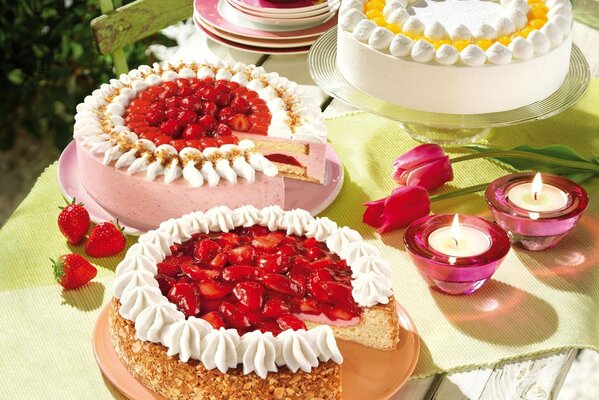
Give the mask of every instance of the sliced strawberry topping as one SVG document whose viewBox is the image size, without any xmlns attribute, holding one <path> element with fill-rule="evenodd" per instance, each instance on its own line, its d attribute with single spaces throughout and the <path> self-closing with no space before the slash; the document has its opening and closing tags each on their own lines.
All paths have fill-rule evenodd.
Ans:
<svg viewBox="0 0 599 400">
<path fill-rule="evenodd" d="M 234 328 L 239 329 L 245 329 L 250 327 L 250 323 L 248 318 L 242 313 L 232 304 L 229 302 L 223 301 L 219 308 L 220 315 L 223 317 L 224 321 Z"/>
<path fill-rule="evenodd" d="M 188 242 L 171 246 L 172 255 L 159 264 L 157 278 L 161 290 L 187 316 L 200 316 L 216 327 L 235 328 L 241 334 L 256 329 L 277 334 L 287 329 L 306 329 L 305 324 L 293 314 L 324 315 L 333 320 L 348 320 L 361 315 L 362 310 L 353 299 L 351 281 L 352 272 L 345 262 L 329 251 L 325 244 L 315 239 L 288 235 L 281 231 L 270 232 L 265 226 L 239 227 L 228 233 L 195 234 Z"/>
<path fill-rule="evenodd" d="M 232 287 L 228 283 L 212 280 L 202 280 L 198 285 L 199 293 L 201 297 L 207 299 L 211 300 L 220 299 L 225 297 L 232 292 Z"/>
<path fill-rule="evenodd" d="M 159 145 L 168 143 L 165 138 L 160 138 L 152 128 L 159 129 L 162 135 L 171 137 L 174 141 L 183 139 L 187 142 L 174 142 L 174 147 L 179 150 L 184 143 L 189 144 L 188 141 L 214 137 L 219 138 L 232 136 L 233 131 L 266 134 L 272 118 L 270 111 L 264 100 L 255 92 L 241 86 L 237 83 L 224 80 L 215 81 L 208 78 L 201 80 L 197 78 L 180 78 L 173 81 L 164 82 L 157 86 L 153 86 L 139 92 L 136 98 L 127 106 L 124 118 L 128 127 L 142 138 L 153 141 Z M 193 147 L 203 150 L 199 142 L 192 142 Z M 202 129 L 188 127 L 196 124 L 200 125 Z M 236 142 L 229 139 L 224 144 Z"/>
<path fill-rule="evenodd" d="M 245 282 L 240 282 L 235 285 L 233 289 L 233 293 L 240 303 L 244 306 L 249 310 L 253 311 L 260 310 L 262 307 L 264 299 L 264 287 L 260 283 L 253 281 L 247 281 Z"/>
<path fill-rule="evenodd" d="M 194 252 L 194 256 L 199 262 L 207 263 L 211 262 L 220 250 L 221 248 L 218 243 L 210 239 L 205 239 L 198 242 Z"/>
<path fill-rule="evenodd" d="M 187 317 L 197 315 L 200 311 L 200 303 L 196 289 L 192 284 L 188 283 L 178 282 L 172 286 L 167 295 L 168 300 L 176 305 Z"/>
<path fill-rule="evenodd" d="M 215 311 L 211 311 L 200 317 L 208 322 L 216 329 L 224 328 L 225 324 L 219 313 Z"/>
<path fill-rule="evenodd" d="M 276 320 L 281 330 L 285 330 L 289 329 L 296 330 L 302 330 L 300 329 L 307 330 L 306 326 L 303 321 L 296 317 L 291 314 L 287 314 L 281 316 Z"/>
</svg>

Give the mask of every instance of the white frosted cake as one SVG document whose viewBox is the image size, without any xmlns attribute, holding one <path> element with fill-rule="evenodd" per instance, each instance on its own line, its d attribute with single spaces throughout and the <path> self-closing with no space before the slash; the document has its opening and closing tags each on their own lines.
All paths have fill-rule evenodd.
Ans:
<svg viewBox="0 0 599 400">
<path fill-rule="evenodd" d="M 569 69 L 571 46 L 572 9 L 569 0 L 511 0 L 504 1 L 458 0 L 343 0 L 338 31 L 337 64 L 342 74 L 351 85 L 364 92 L 388 102 L 412 109 L 430 112 L 454 114 L 474 114 L 500 112 L 525 106 L 548 97 L 562 85 Z"/>
</svg>

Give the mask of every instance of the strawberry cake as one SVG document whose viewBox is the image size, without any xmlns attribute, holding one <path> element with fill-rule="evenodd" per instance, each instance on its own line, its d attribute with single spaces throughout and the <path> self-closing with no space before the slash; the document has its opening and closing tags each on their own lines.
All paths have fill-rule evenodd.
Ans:
<svg viewBox="0 0 599 400">
<path fill-rule="evenodd" d="M 526 106 L 549 97 L 562 85 L 569 70 L 571 47 L 572 6 L 568 0 L 342 0 L 338 29 L 337 64 L 342 74 L 351 85 L 368 94 L 390 103 L 421 111 L 454 114 L 474 114 L 500 112 Z"/>
<path fill-rule="evenodd" d="M 263 68 L 241 63 L 219 62 L 142 66 L 104 84 L 78 105 L 74 129 L 78 160 L 84 187 L 97 203 L 128 226 L 142 230 L 154 229 L 162 221 L 196 210 L 207 210 L 216 205 L 224 204 L 233 208 L 248 204 L 258 207 L 275 204 L 284 206 L 284 177 L 322 183 L 325 175 L 326 131 L 320 107 L 304 100 L 297 84 L 275 73 L 267 73 Z"/>
<path fill-rule="evenodd" d="M 346 227 L 339 227 L 329 218 L 314 218 L 306 211 L 299 209 L 284 211 L 277 205 L 261 209 L 245 206 L 232 210 L 222 205 L 204 212 L 195 212 L 162 223 L 159 228 L 142 235 L 117 268 L 110 314 L 110 334 L 117 353 L 128 370 L 148 388 L 169 399 L 283 399 L 341 399 L 341 356 L 335 338 L 353 341 L 379 350 L 393 350 L 397 345 L 399 330 L 392 289 L 390 266 L 381 257 L 377 248 L 363 241 L 358 232 Z"/>
</svg>

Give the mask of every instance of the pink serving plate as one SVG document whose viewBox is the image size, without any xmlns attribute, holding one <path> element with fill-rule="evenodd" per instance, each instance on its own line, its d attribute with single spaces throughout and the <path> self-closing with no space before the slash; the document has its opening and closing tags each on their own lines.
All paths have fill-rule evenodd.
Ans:
<svg viewBox="0 0 599 400">
<path fill-rule="evenodd" d="M 249 14 L 257 16 L 262 16 L 268 18 L 284 19 L 293 18 L 305 18 L 328 13 L 339 8 L 341 1 L 339 0 L 329 2 L 326 7 L 323 7 L 312 11 L 294 12 L 287 12 L 283 13 L 278 10 L 274 13 L 269 12 L 265 9 L 256 10 L 256 9 L 247 7 L 246 5 L 237 0 L 226 0 L 228 4 L 246 14 Z"/>
<path fill-rule="evenodd" d="M 275 2 L 267 0 L 233 0 L 245 8 L 252 9 L 256 11 L 262 11 L 270 13 L 286 13 L 305 12 L 317 10 L 328 7 L 329 1 L 307 0 L 298 0 L 291 2 Z M 335 0 L 330 1 L 334 2 Z"/>
<path fill-rule="evenodd" d="M 344 359 L 342 366 L 342 400 L 387 400 L 397 393 L 410 377 L 415 367 L 419 357 L 420 341 L 415 325 L 406 310 L 397 304 L 400 338 L 397 348 L 392 351 L 379 351 L 354 343 L 338 340 L 338 345 Z M 93 331 L 92 342 L 94 354 L 98 364 L 107 381 L 128 398 L 134 400 L 164 400 L 165 398 L 147 388 L 132 375 L 120 360 L 113 346 L 109 332 L 109 323 L 108 318 L 110 303 L 100 313 Z"/>
<path fill-rule="evenodd" d="M 238 44 L 255 47 L 258 47 L 262 49 L 271 49 L 294 50 L 298 48 L 302 48 L 311 46 L 314 43 L 315 39 L 303 39 L 279 40 L 275 41 L 269 40 L 264 40 L 235 35 L 229 33 L 212 27 L 204 23 L 198 18 L 194 18 L 194 22 L 205 32 L 208 32 L 222 39 Z"/>
<path fill-rule="evenodd" d="M 290 31 L 282 28 L 270 27 L 261 24 L 257 24 L 237 17 L 235 13 L 227 12 L 227 10 L 231 11 L 231 7 L 223 0 L 194 0 L 194 10 L 196 15 L 206 24 L 214 28 L 221 30 L 225 30 L 233 34 L 243 36 L 262 39 L 280 40 L 284 40 L 306 38 L 316 38 L 337 24 L 337 17 L 332 18 L 323 24 L 304 29 Z M 228 14 L 226 19 L 218 10 Z M 276 32 L 270 29 L 278 29 Z"/>
<path fill-rule="evenodd" d="M 302 29 L 306 26 L 310 26 L 314 24 L 322 24 L 334 16 L 336 9 L 331 10 L 327 10 L 327 12 L 314 16 L 295 18 L 281 18 L 262 15 L 255 15 L 235 7 L 235 5 L 231 4 L 229 1 L 225 0 L 225 5 L 231 8 L 233 12 L 239 14 L 239 16 L 253 22 L 265 25 Z"/>
<path fill-rule="evenodd" d="M 308 53 L 310 46 L 303 47 L 281 48 L 272 48 L 246 45 L 238 43 L 234 41 L 228 40 L 216 35 L 205 28 L 196 20 L 196 24 L 209 38 L 218 43 L 235 49 L 263 55 L 266 54 L 284 54 L 289 55 L 304 54 Z"/>
<path fill-rule="evenodd" d="M 327 208 L 337 197 L 343 184 L 344 172 L 340 159 L 331 146 L 327 144 L 325 181 L 323 185 L 285 178 L 285 209 L 301 208 L 307 210 L 313 215 L 317 215 Z M 115 219 L 108 212 L 98 205 L 82 186 L 78 165 L 77 152 L 74 140 L 63 151 L 58 161 L 57 175 L 58 183 L 64 197 L 70 201 L 74 197 L 85 205 L 93 222 L 97 223 Z M 125 233 L 132 235 L 140 235 L 144 232 L 125 226 Z"/>
</svg>

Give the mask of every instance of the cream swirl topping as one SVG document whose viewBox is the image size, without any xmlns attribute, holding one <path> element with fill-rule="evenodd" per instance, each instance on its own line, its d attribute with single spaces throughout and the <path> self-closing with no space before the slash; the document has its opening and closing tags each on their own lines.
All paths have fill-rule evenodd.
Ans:
<svg viewBox="0 0 599 400">
<path fill-rule="evenodd" d="M 254 331 L 246 334 L 241 337 L 241 360 L 243 364 L 243 374 L 254 372 L 262 378 L 266 378 L 268 372 L 275 372 L 278 370 L 275 361 L 279 352 L 278 348 L 280 347 L 279 341 L 269 332 L 263 334 L 259 331 Z"/>
<path fill-rule="evenodd" d="M 172 302 L 159 302 L 148 307 L 138 314 L 137 318 L 135 321 L 135 328 L 137 337 L 142 340 L 158 343 L 161 341 L 161 337 L 166 327 L 172 326 L 176 321 L 180 321 L 184 319 L 183 315 Z"/>
</svg>

